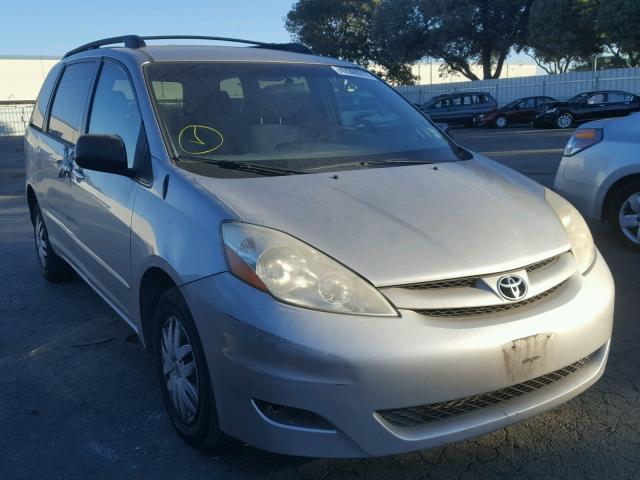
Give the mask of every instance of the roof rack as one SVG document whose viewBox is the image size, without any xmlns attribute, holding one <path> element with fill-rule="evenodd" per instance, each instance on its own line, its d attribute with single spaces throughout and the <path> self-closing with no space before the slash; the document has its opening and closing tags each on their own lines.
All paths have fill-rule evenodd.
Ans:
<svg viewBox="0 0 640 480">
<path fill-rule="evenodd" d="M 126 36 L 112 37 L 98 40 L 85 44 L 66 53 L 63 57 L 64 58 L 68 57 L 77 53 L 98 48 L 104 46 L 120 43 L 124 43 L 125 47 L 130 48 L 140 48 L 146 46 L 144 40 L 140 37 L 136 35 L 124 35 Z"/>
<path fill-rule="evenodd" d="M 270 43 L 226 37 L 191 35 L 153 36 L 123 35 L 125 36 L 112 37 L 91 42 L 76 48 L 66 53 L 63 58 L 85 51 L 99 48 L 105 46 L 114 44 L 123 43 L 126 48 L 141 48 L 146 46 L 145 40 L 207 40 L 246 44 L 251 45 L 256 48 L 261 48 L 288 51 L 299 53 L 311 54 L 313 52 L 307 47 L 298 43 Z"/>
</svg>

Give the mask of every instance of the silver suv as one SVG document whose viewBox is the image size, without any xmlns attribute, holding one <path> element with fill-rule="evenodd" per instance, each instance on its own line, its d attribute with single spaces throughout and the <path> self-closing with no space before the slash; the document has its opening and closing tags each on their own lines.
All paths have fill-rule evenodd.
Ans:
<svg viewBox="0 0 640 480">
<path fill-rule="evenodd" d="M 46 78 L 25 138 L 28 202 L 34 225 L 37 257 L 44 277 L 51 281 L 67 280 L 74 270 L 130 325 L 154 356 L 155 369 L 170 419 L 180 435 L 193 446 L 216 445 L 227 435 L 271 451 L 304 456 L 359 457 L 413 451 L 482 434 L 529 417 L 571 399 L 594 383 L 604 373 L 612 327 L 614 288 L 609 269 L 596 248 L 584 220 L 566 200 L 516 172 L 459 147 L 404 98 L 372 74 L 350 63 L 304 53 L 303 46 L 248 43 L 248 47 L 146 45 L 150 38 L 127 36 L 94 42 L 68 53 Z"/>
</svg>

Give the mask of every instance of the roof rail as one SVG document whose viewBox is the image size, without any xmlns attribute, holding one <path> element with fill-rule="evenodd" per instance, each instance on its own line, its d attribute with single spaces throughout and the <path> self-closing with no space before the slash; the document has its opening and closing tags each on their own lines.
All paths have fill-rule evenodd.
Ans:
<svg viewBox="0 0 640 480">
<path fill-rule="evenodd" d="M 98 48 L 103 46 L 120 43 L 124 43 L 125 47 L 130 48 L 138 48 L 146 46 L 144 40 L 140 37 L 136 35 L 123 35 L 125 36 L 112 37 L 91 42 L 76 48 L 66 53 L 63 57 L 64 58 L 68 57 L 77 53 Z"/>
<path fill-rule="evenodd" d="M 174 35 L 172 36 L 147 36 L 139 37 L 143 40 L 172 40 L 187 39 L 220 41 L 224 42 L 248 44 L 258 48 L 289 51 L 297 53 L 301 53 L 312 54 L 313 52 L 307 47 L 299 43 L 273 43 L 234 38 L 213 36 L 187 35 Z"/>
<path fill-rule="evenodd" d="M 313 52 L 307 47 L 299 43 L 270 43 L 226 37 L 191 35 L 151 36 L 125 35 L 124 36 L 112 37 L 91 42 L 76 48 L 66 53 L 63 58 L 85 51 L 99 48 L 105 46 L 124 42 L 124 46 L 128 48 L 139 48 L 147 46 L 145 40 L 207 40 L 246 44 L 258 48 L 288 51 L 299 53 L 312 54 Z"/>
</svg>

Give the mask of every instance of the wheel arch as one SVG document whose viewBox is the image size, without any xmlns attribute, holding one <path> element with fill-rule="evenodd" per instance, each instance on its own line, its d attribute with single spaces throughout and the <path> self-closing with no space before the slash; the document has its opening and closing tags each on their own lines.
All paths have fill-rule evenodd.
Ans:
<svg viewBox="0 0 640 480">
<path fill-rule="evenodd" d="M 33 215 L 36 204 L 37 206 L 37 201 L 34 189 L 31 185 L 27 185 L 26 192 L 27 200 L 30 216 L 31 222 L 33 223 L 34 222 Z"/>
<path fill-rule="evenodd" d="M 602 203 L 600 211 L 600 218 L 604 221 L 609 221 L 609 212 L 610 204 L 616 193 L 619 189 L 634 181 L 640 181 L 640 172 L 632 173 L 622 177 L 616 180 L 607 190 Z"/>
<path fill-rule="evenodd" d="M 152 266 L 147 269 L 142 276 L 139 288 L 139 297 L 140 319 L 141 332 L 140 336 L 144 343 L 145 347 L 149 350 L 153 350 L 154 321 L 155 313 L 160 297 L 167 291 L 178 286 L 173 279 L 165 270 L 157 266 Z"/>
</svg>

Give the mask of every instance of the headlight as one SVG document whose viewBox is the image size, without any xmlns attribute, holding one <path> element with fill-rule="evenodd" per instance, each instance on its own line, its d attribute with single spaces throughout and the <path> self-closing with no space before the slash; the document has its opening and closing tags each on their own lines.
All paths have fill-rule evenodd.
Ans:
<svg viewBox="0 0 640 480">
<path fill-rule="evenodd" d="M 583 129 L 576 130 L 570 138 L 565 148 L 564 153 L 565 156 L 571 156 L 599 143 L 603 138 L 603 133 L 601 128 L 585 128 Z"/>
<path fill-rule="evenodd" d="M 281 301 L 305 308 L 338 313 L 377 316 L 399 316 L 394 308 L 378 290 L 363 279 L 336 261 L 301 241 L 282 232 L 264 227 L 236 222 L 229 222 L 222 225 L 222 234 L 225 251 L 231 272 L 245 282 L 272 295 Z"/>
<path fill-rule="evenodd" d="M 559 195 L 549 189 L 545 189 L 545 199 L 554 211 L 562 223 L 571 245 L 571 249 L 582 273 L 589 269 L 595 260 L 596 251 L 592 236 L 588 227 L 585 221 L 578 211 L 567 201 Z"/>
<path fill-rule="evenodd" d="M 543 111 L 543 113 L 554 113 L 558 112 L 559 109 L 556 107 L 551 107 L 553 108 L 549 108 Z"/>
</svg>

